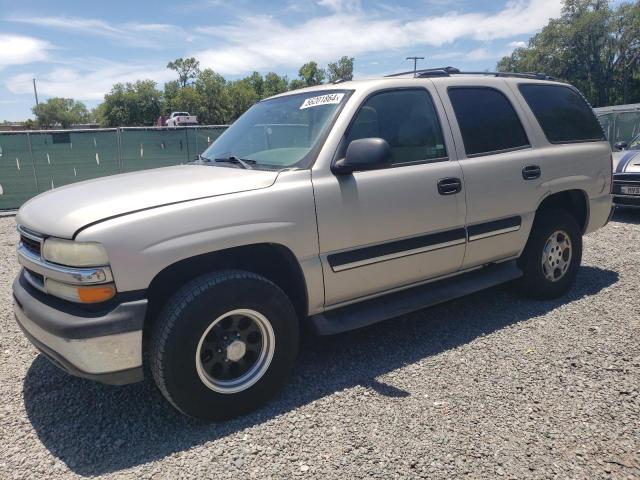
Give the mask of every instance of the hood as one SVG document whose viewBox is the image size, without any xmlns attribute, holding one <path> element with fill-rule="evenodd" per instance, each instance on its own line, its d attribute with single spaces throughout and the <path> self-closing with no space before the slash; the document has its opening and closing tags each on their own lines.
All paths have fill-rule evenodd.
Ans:
<svg viewBox="0 0 640 480">
<path fill-rule="evenodd" d="M 613 173 L 640 173 L 640 150 L 627 150 L 629 151 L 615 152 L 613 154 Z"/>
<path fill-rule="evenodd" d="M 30 200 L 21 207 L 16 218 L 17 223 L 35 232 L 65 238 L 72 238 L 77 230 L 89 224 L 108 218 L 132 212 L 190 200 L 241 192 L 269 187 L 275 182 L 278 173 L 273 171 L 250 170 L 204 165 L 180 165 L 111 176 L 64 186 L 42 194 Z"/>
</svg>

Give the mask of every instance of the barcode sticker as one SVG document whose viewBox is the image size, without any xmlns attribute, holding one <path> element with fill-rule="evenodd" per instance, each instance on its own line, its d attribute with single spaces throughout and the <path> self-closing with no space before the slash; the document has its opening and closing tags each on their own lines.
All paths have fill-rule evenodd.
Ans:
<svg viewBox="0 0 640 480">
<path fill-rule="evenodd" d="M 339 104 L 342 100 L 344 96 L 344 93 L 337 93 L 333 94 L 327 94 L 319 96 L 307 98 L 303 103 L 299 109 L 304 109 L 317 106 L 329 104 Z"/>
</svg>

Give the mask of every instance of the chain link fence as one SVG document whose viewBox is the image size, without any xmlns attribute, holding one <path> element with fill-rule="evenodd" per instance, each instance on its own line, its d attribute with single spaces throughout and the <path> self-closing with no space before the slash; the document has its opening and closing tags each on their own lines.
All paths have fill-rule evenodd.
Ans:
<svg viewBox="0 0 640 480">
<path fill-rule="evenodd" d="M 74 130 L 56 130 L 0 132 L 0 210 L 15 209 L 30 198 L 42 192 L 71 183 L 120 173 L 179 164 L 192 161 L 208 147 L 227 127 L 226 125 L 189 127 L 153 127 Z"/>
</svg>

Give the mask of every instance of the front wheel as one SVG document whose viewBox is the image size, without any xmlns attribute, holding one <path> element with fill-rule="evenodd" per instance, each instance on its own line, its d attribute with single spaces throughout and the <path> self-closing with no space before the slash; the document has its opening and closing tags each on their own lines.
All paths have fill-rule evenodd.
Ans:
<svg viewBox="0 0 640 480">
<path fill-rule="evenodd" d="M 527 295 L 537 298 L 546 299 L 556 298 L 567 292 L 574 283 L 582 259 L 582 234 L 574 217 L 565 211 L 559 210 L 540 212 L 536 217 L 528 241 L 518 264 L 524 275 L 517 281 L 517 285 L 521 291 Z"/>
<path fill-rule="evenodd" d="M 298 320 L 291 302 L 281 289 L 264 277 L 246 271 L 219 271 L 197 278 L 180 289 L 170 300 L 161 313 L 152 331 L 150 345 L 151 370 L 155 381 L 163 395 L 180 411 L 190 416 L 206 420 L 222 420 L 246 413 L 267 401 L 277 390 L 285 379 L 297 353 L 299 332 Z"/>
</svg>

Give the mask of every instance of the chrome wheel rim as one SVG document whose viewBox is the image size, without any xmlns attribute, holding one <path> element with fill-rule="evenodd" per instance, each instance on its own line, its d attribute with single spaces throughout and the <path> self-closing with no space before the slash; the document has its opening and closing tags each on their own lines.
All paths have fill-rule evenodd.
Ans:
<svg viewBox="0 0 640 480">
<path fill-rule="evenodd" d="M 552 282 L 556 282 L 562 279 L 568 271 L 572 258 L 572 244 L 569 236 L 565 231 L 559 230 L 553 233 L 547 240 L 543 249 L 542 256 L 542 267 L 543 273 L 546 279 Z"/>
<path fill-rule="evenodd" d="M 248 309 L 237 309 L 226 313 L 215 319 L 202 335 L 198 344 L 195 357 L 196 369 L 201 380 L 207 387 L 219 393 L 229 394 L 241 392 L 255 384 L 267 371 L 272 360 L 275 348 L 275 335 L 268 319 L 259 312 Z"/>
</svg>

